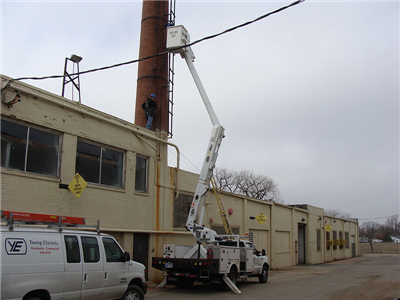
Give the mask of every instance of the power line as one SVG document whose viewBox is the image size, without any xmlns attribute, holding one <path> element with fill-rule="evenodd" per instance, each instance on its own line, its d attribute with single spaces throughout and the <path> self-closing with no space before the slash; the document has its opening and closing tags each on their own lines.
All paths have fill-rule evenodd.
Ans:
<svg viewBox="0 0 400 300">
<path fill-rule="evenodd" d="M 180 154 L 180 155 L 184 157 L 190 164 L 189 167 L 190 165 L 199 172 L 201 172 L 190 160 L 190 159 L 185 156 L 181 151 Z M 170 152 L 175 155 L 175 153 L 169 149 Z"/>
<path fill-rule="evenodd" d="M 255 19 L 236 26 L 228 29 L 216 34 L 208 36 L 193 42 L 189 44 L 184 46 L 178 47 L 175 49 L 179 49 L 192 46 L 206 40 L 212 39 L 225 34 L 246 26 L 261 20 L 272 15 L 287 9 L 301 3 L 306 0 L 298 0 L 286 6 L 280 8 L 276 10 L 263 15 Z M 166 54 L 170 51 L 165 51 L 160 53 L 139 59 L 129 61 L 108 66 L 98 68 L 84 71 L 78 73 L 70 74 L 71 76 L 85 74 L 89 73 L 108 69 L 122 66 L 138 62 Z M 28 80 L 40 80 L 58 78 L 64 77 L 64 75 L 50 75 L 52 76 L 36 77 L 22 77 L 14 79 L 9 80 L 5 87 L 1 88 L 1 91 L 3 91 L 9 87 L 13 81 Z"/>
<path fill-rule="evenodd" d="M 394 215 L 383 217 L 370 218 L 362 219 L 358 218 L 358 220 L 369 220 L 382 219 L 391 217 L 395 216 L 399 216 L 400 214 L 396 214 Z"/>
</svg>

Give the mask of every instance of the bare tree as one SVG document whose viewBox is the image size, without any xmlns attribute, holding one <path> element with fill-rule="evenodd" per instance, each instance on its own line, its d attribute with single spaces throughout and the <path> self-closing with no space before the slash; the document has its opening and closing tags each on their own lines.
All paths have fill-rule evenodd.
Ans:
<svg viewBox="0 0 400 300">
<path fill-rule="evenodd" d="M 370 244 L 372 254 L 374 252 L 373 247 L 373 240 L 378 232 L 380 228 L 380 224 L 374 221 L 369 221 L 362 223 L 359 229 L 360 233 L 360 236 L 365 236 Z"/>
<path fill-rule="evenodd" d="M 394 236 L 400 234 L 400 226 L 399 215 L 395 215 L 388 217 L 385 221 L 385 222 L 381 227 L 381 239 L 385 242 L 392 242 L 391 236 Z"/>
<path fill-rule="evenodd" d="M 328 216 L 341 218 L 345 218 L 347 219 L 351 218 L 351 215 L 348 213 L 341 211 L 338 209 L 326 209 L 328 210 L 324 210 L 324 214 Z"/>
<path fill-rule="evenodd" d="M 392 235 L 396 235 L 400 234 L 400 224 L 399 215 L 394 215 L 389 217 L 388 217 L 385 222 L 385 226 L 390 230 L 390 234 Z"/>
<path fill-rule="evenodd" d="M 252 172 L 248 171 L 244 171 L 238 172 L 228 170 L 224 168 L 216 168 L 215 172 L 215 176 L 218 187 L 221 191 L 225 191 L 257 199 L 271 201 L 279 203 L 283 203 L 283 200 L 276 183 L 275 183 L 273 179 L 267 176 L 263 175 L 257 175 Z"/>
</svg>

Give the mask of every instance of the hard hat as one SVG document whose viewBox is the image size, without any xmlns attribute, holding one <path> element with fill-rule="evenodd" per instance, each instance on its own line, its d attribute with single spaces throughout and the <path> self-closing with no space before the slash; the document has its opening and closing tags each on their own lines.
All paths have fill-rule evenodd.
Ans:
<svg viewBox="0 0 400 300">
<path fill-rule="evenodd" d="M 151 97 L 156 98 L 156 95 L 155 94 L 151 94 Z"/>
</svg>

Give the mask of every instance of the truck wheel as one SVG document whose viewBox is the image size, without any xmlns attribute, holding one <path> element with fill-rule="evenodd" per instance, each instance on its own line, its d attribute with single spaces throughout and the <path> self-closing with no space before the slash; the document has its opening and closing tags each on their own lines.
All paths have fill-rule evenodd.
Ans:
<svg viewBox="0 0 400 300">
<path fill-rule="evenodd" d="M 268 280 L 268 268 L 267 264 L 264 264 L 262 270 L 261 274 L 259 276 L 259 282 L 262 283 L 266 283 Z"/>
<path fill-rule="evenodd" d="M 232 268 L 231 269 L 228 275 L 229 279 L 233 282 L 234 285 L 237 285 L 237 277 L 238 277 L 236 269 Z"/>
<path fill-rule="evenodd" d="M 144 294 L 141 288 L 135 285 L 131 285 L 133 286 L 129 286 L 127 291 L 122 299 L 123 300 L 144 300 Z"/>
<path fill-rule="evenodd" d="M 228 275 L 229 278 L 236 287 L 237 284 L 237 272 L 235 268 L 233 267 L 232 266 Z M 221 279 L 221 284 L 222 290 L 227 291 L 231 290 L 230 289 L 228 285 Z"/>
</svg>

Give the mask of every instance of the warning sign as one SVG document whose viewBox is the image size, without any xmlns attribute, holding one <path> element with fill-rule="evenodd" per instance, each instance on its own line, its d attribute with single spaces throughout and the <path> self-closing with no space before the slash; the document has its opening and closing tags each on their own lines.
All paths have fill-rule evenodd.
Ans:
<svg viewBox="0 0 400 300">
<path fill-rule="evenodd" d="M 324 227 L 327 232 L 330 232 L 332 228 L 333 227 L 329 224 L 328 224 Z"/>
<path fill-rule="evenodd" d="M 87 185 L 87 183 L 77 172 L 73 179 L 70 183 L 68 187 L 75 195 L 78 199 L 80 197 L 83 192 L 83 191 Z"/>
<path fill-rule="evenodd" d="M 256 218 L 256 219 L 260 224 L 261 226 L 267 219 L 267 218 L 264 213 L 261 212 Z"/>
</svg>

